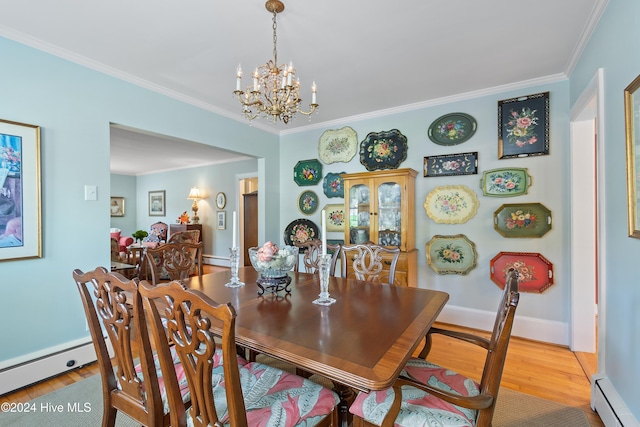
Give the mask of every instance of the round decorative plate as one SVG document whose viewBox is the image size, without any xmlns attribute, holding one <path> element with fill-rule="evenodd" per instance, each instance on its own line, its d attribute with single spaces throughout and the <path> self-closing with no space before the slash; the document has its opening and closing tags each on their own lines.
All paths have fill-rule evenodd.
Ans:
<svg viewBox="0 0 640 427">
<path fill-rule="evenodd" d="M 303 243 L 313 239 L 319 239 L 318 226 L 310 220 L 301 218 L 293 221 L 287 226 L 284 232 L 284 240 L 286 245 L 294 245 L 297 243 Z"/>
<path fill-rule="evenodd" d="M 306 215 L 310 215 L 314 213 L 318 207 L 318 196 L 314 191 L 308 190 L 303 192 L 299 195 L 298 202 L 298 207 L 301 213 Z"/>
<path fill-rule="evenodd" d="M 424 205 L 427 215 L 437 223 L 454 224 L 465 223 L 475 215 L 477 211 L 479 203 L 476 195 L 474 191 L 463 185 L 457 186 L 440 186 L 433 189 L 427 196 Z"/>
<path fill-rule="evenodd" d="M 297 162 L 294 168 L 294 181 L 300 186 L 316 185 L 322 179 L 322 164 L 316 159 L 310 159 Z"/>
<path fill-rule="evenodd" d="M 360 149 L 360 161 L 368 171 L 387 169 L 397 169 L 402 162 L 406 160 L 408 147 L 407 138 L 396 129 L 388 131 L 376 132 L 369 133 L 365 139 L 361 142 Z"/>
<path fill-rule="evenodd" d="M 351 127 L 345 127 L 335 130 L 328 130 L 323 133 L 319 139 L 318 150 L 319 157 L 321 161 L 327 164 L 338 162 L 349 162 L 355 155 L 357 151 L 357 133 Z"/>
<path fill-rule="evenodd" d="M 324 194 L 330 198 L 336 197 L 343 198 L 344 196 L 344 187 L 343 180 L 340 174 L 344 174 L 347 172 L 342 172 L 338 173 L 327 173 L 324 178 L 323 185 Z"/>
<path fill-rule="evenodd" d="M 470 115 L 463 113 L 451 113 L 440 117 L 433 121 L 428 130 L 428 136 L 434 143 L 447 146 L 460 144 L 466 141 L 472 137 L 476 130 L 477 126 L 475 119 Z"/>
</svg>

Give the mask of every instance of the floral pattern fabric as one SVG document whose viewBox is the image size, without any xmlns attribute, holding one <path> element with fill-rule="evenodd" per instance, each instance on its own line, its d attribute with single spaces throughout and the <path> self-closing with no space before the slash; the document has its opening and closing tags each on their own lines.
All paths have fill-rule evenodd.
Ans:
<svg viewBox="0 0 640 427">
<path fill-rule="evenodd" d="M 414 387 L 408 386 L 403 386 L 401 407 L 394 426 L 405 427 L 415 427 L 474 426 L 477 411 L 464 408 L 448 403 Z M 479 395 L 479 385 L 474 381 L 452 371 L 418 358 L 411 358 L 400 375 L 454 393 L 465 396 Z M 351 413 L 360 417 L 373 424 L 380 425 L 391 406 L 395 395 L 393 387 L 382 391 L 368 393 L 360 392 L 350 408 Z"/>
</svg>

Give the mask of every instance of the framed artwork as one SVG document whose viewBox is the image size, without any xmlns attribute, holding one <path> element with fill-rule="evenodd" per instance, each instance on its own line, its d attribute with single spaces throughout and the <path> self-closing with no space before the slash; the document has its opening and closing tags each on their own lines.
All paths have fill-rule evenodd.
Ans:
<svg viewBox="0 0 640 427">
<path fill-rule="evenodd" d="M 223 230 L 226 229 L 226 211 L 217 211 L 216 217 L 217 219 L 216 221 L 217 229 Z"/>
<path fill-rule="evenodd" d="M 426 245 L 426 255 L 427 263 L 436 273 L 441 275 L 448 274 L 455 274 L 466 275 L 477 266 L 477 254 L 474 243 L 463 234 L 456 235 L 435 235 Z"/>
<path fill-rule="evenodd" d="M 149 212 L 149 216 L 166 216 L 166 211 L 165 190 L 160 190 L 156 191 L 149 191 L 148 194 Z"/>
<path fill-rule="evenodd" d="M 465 223 L 476 214 L 479 204 L 477 197 L 474 191 L 463 185 L 457 186 L 440 186 L 433 189 L 427 196 L 424 205 L 425 210 L 428 216 L 437 223 L 452 224 L 456 224 Z"/>
<path fill-rule="evenodd" d="M 41 230 L 41 202 L 40 127 L 33 125 L 15 122 L 0 120 L 0 261 L 16 259 L 37 258 L 42 257 Z"/>
<path fill-rule="evenodd" d="M 625 120 L 626 136 L 626 162 L 628 205 L 628 233 L 630 237 L 640 238 L 640 196 L 639 192 L 640 166 L 640 148 L 639 150 L 640 142 L 640 98 L 635 95 L 640 85 L 640 74 L 625 88 L 624 93 Z"/>
<path fill-rule="evenodd" d="M 335 130 L 327 130 L 320 136 L 318 147 L 318 152 L 320 160 L 326 164 L 337 162 L 348 162 L 354 157 L 357 152 L 358 141 L 356 131 L 349 127 L 345 127 Z"/>
<path fill-rule="evenodd" d="M 429 156 L 424 157 L 424 162 L 423 169 L 424 177 L 446 176 L 459 175 L 470 175 L 478 173 L 478 152 L 472 152 L 468 153 L 453 154 Z"/>
<path fill-rule="evenodd" d="M 433 121 L 428 130 L 428 136 L 435 144 L 447 146 L 456 145 L 465 142 L 473 136 L 477 127 L 477 123 L 473 117 L 464 113 L 452 113 L 440 117 Z"/>
<path fill-rule="evenodd" d="M 327 173 L 323 181 L 323 190 L 325 195 L 330 198 L 338 197 L 339 198 L 344 198 L 344 188 L 343 179 L 340 175 L 347 173 L 343 171 L 339 173 Z"/>
<path fill-rule="evenodd" d="M 398 129 L 393 129 L 389 131 L 375 132 L 369 133 L 365 139 L 361 142 L 360 149 L 360 161 L 368 171 L 388 169 L 397 169 L 402 162 L 406 160 L 408 147 L 407 139 Z"/>
<path fill-rule="evenodd" d="M 502 168 L 489 170 L 484 172 L 480 184 L 484 196 L 494 197 L 509 197 L 527 194 L 529 188 L 532 184 L 532 178 L 528 173 L 528 168 Z"/>
<path fill-rule="evenodd" d="M 326 231 L 344 231 L 345 219 L 344 204 L 329 204 L 324 206 L 323 210 L 324 210 L 326 217 Z"/>
<path fill-rule="evenodd" d="M 506 273 L 513 268 L 518 272 L 518 287 L 520 292 L 537 293 L 542 293 L 554 283 L 553 276 L 553 267 L 552 263 L 539 253 L 515 252 L 499 252 L 490 262 L 490 273 L 492 281 L 497 284 L 503 290 L 506 282 Z"/>
<path fill-rule="evenodd" d="M 319 202 L 317 194 L 314 191 L 308 190 L 301 193 L 298 198 L 298 208 L 300 212 L 306 215 L 311 215 L 317 210 Z"/>
<path fill-rule="evenodd" d="M 520 204 L 503 204 L 494 213 L 494 229 L 504 237 L 513 238 L 539 238 L 545 235 L 552 227 L 551 211 L 540 203 L 524 203 Z"/>
<path fill-rule="evenodd" d="M 125 213 L 125 202 L 124 197 L 111 197 L 110 208 L 110 216 L 113 217 L 123 217 Z"/>
<path fill-rule="evenodd" d="M 225 193 L 221 192 L 218 192 L 216 196 L 216 207 L 219 209 L 223 209 L 226 205 L 226 197 Z"/>
<path fill-rule="evenodd" d="M 549 155 L 549 91 L 505 100 L 498 101 L 498 159 L 545 155 Z"/>
<path fill-rule="evenodd" d="M 300 186 L 306 186 L 318 184 L 322 178 L 322 164 L 316 159 L 301 160 L 295 165 L 293 173 L 294 175 L 294 182 Z"/>
</svg>

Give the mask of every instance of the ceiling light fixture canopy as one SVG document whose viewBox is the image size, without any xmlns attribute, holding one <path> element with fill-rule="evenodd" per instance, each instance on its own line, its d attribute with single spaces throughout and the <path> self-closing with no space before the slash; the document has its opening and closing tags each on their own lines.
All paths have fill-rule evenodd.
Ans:
<svg viewBox="0 0 640 427">
<path fill-rule="evenodd" d="M 318 107 L 316 100 L 316 85 L 313 81 L 310 110 L 306 112 L 298 108 L 301 101 L 299 94 L 300 83 L 292 63 L 279 65 L 277 61 L 277 28 L 276 15 L 284 10 L 284 4 L 279 0 L 267 0 L 265 4 L 266 9 L 273 14 L 273 59 L 258 67 L 253 74 L 252 84 L 242 91 L 242 70 L 240 64 L 237 69 L 236 88 L 234 92 L 243 107 L 243 113 L 250 122 L 261 114 L 266 117 L 272 118 L 274 123 L 280 118 L 286 125 L 297 113 L 311 115 Z"/>
</svg>

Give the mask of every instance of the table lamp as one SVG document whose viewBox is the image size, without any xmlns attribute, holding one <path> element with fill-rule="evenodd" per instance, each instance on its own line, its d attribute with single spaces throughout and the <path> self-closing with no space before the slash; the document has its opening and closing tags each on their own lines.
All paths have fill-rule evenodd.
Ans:
<svg viewBox="0 0 640 427">
<path fill-rule="evenodd" d="M 193 212 L 194 212 L 192 219 L 193 224 L 198 224 L 199 220 L 199 218 L 197 214 L 198 208 L 198 201 L 201 197 L 199 189 L 196 187 L 191 188 L 191 189 L 187 199 L 194 200 L 192 207 Z"/>
</svg>

